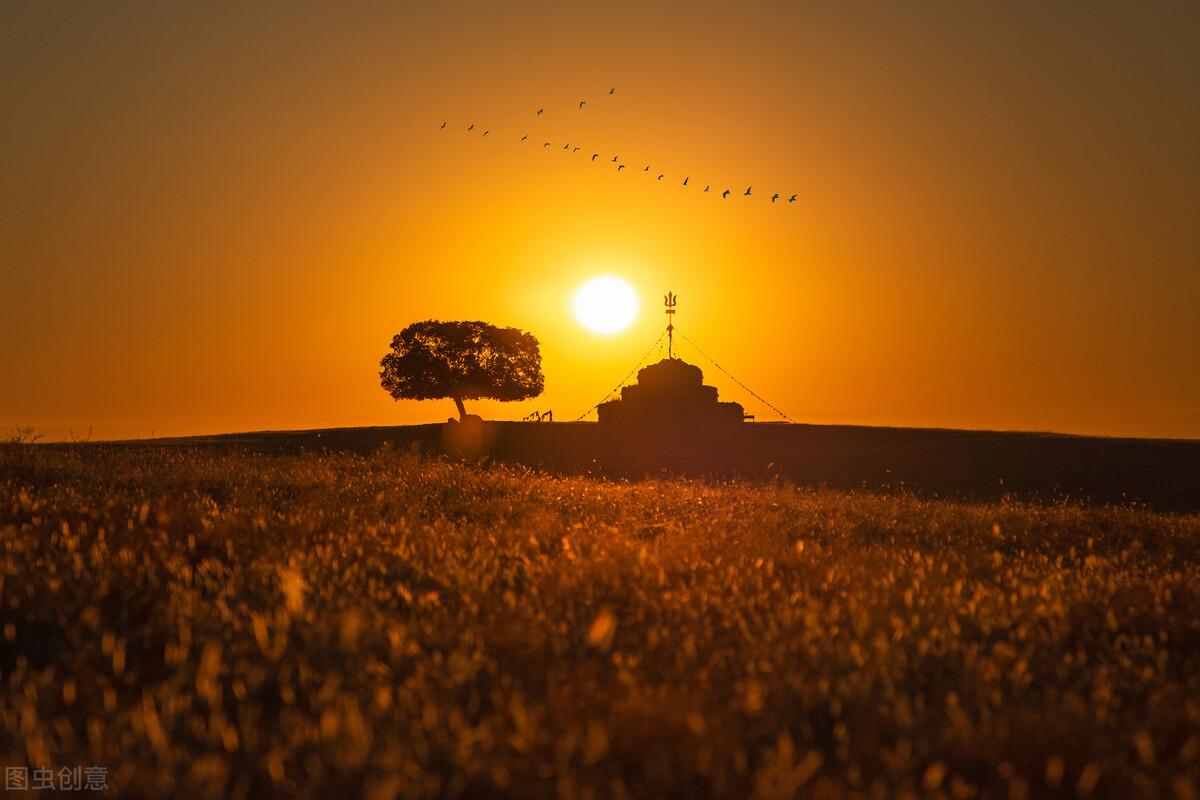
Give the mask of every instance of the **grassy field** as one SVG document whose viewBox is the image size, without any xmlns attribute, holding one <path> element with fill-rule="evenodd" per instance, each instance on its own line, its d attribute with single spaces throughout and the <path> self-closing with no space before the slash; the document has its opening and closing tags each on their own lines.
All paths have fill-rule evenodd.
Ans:
<svg viewBox="0 0 1200 800">
<path fill-rule="evenodd" d="M 1197 797 L 1200 792 L 1200 515 L 1164 515 L 1142 508 L 930 500 L 910 495 L 795 488 L 785 482 L 708 483 L 677 479 L 627 483 L 449 463 L 387 448 L 374 454 L 273 455 L 176 448 L 19 445 L 0 452 L 0 763 L 36 766 L 106 765 L 111 792 L 128 796 L 620 797 Z"/>
</svg>

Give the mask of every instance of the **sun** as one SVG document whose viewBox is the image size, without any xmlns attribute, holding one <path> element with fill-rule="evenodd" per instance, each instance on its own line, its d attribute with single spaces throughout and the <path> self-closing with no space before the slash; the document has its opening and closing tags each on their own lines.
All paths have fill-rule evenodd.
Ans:
<svg viewBox="0 0 1200 800">
<path fill-rule="evenodd" d="M 579 287 L 574 296 L 573 309 L 577 319 L 586 328 L 594 332 L 607 335 L 615 334 L 627 328 L 636 317 L 639 305 L 636 292 L 629 283 L 618 277 L 605 275 L 592 278 Z"/>
</svg>

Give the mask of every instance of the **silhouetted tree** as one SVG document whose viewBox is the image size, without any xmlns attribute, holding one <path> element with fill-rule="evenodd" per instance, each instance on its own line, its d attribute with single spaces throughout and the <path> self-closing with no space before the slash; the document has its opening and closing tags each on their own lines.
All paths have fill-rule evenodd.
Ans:
<svg viewBox="0 0 1200 800">
<path fill-rule="evenodd" d="M 381 360 L 380 385 L 396 399 L 454 399 L 461 420 L 467 419 L 464 400 L 484 398 L 513 401 L 535 397 L 544 390 L 538 341 L 533 335 L 515 328 L 502 328 L 478 321 L 460 321 L 444 322 L 430 320 L 409 325 L 393 338 L 390 351 Z"/>
</svg>

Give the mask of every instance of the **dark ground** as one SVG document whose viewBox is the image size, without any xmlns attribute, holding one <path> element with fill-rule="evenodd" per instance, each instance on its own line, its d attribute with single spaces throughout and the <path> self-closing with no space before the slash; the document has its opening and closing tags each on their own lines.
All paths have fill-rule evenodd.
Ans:
<svg viewBox="0 0 1200 800">
<path fill-rule="evenodd" d="M 620 438 L 592 423 L 545 423 L 485 422 L 484 449 L 493 460 L 529 465 L 562 474 L 587 473 L 634 478 L 666 474 L 738 476 L 761 479 L 777 476 L 802 485 L 822 485 L 834 488 L 908 489 L 923 495 L 988 500 L 1008 496 L 1037 501 L 1073 500 L 1091 504 L 1143 504 L 1158 511 L 1200 512 L 1200 441 L 1090 437 L 1040 433 L 749 423 L 732 432 L 693 435 L 654 431 Z M 445 450 L 447 425 L 425 425 L 250 433 L 154 440 L 137 444 L 230 446 L 259 452 L 340 451 L 370 452 L 386 443 L 430 451 Z"/>
</svg>

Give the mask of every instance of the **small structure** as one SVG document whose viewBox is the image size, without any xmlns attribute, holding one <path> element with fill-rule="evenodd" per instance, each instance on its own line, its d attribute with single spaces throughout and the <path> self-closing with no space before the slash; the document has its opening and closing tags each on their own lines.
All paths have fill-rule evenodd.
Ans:
<svg viewBox="0 0 1200 800">
<path fill-rule="evenodd" d="M 700 429 L 738 425 L 746 419 L 742 405 L 734 402 L 719 402 L 717 388 L 703 384 L 702 369 L 673 356 L 673 316 L 675 312 L 676 295 L 668 293 L 663 300 L 668 318 L 668 357 L 637 372 L 637 384 L 622 388 L 620 398 L 601 403 L 597 408 L 599 424 L 611 428 Z"/>
</svg>

